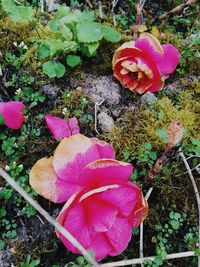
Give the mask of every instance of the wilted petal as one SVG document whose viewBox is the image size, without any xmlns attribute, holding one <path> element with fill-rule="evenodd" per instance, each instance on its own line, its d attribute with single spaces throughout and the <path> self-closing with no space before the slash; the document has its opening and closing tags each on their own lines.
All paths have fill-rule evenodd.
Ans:
<svg viewBox="0 0 200 267">
<path fill-rule="evenodd" d="M 99 158 L 101 159 L 102 158 L 114 159 L 115 157 L 115 152 L 112 146 L 106 142 L 98 139 L 99 138 L 91 138 L 92 143 L 96 146 L 97 149 L 99 154 Z"/>
<path fill-rule="evenodd" d="M 106 256 L 110 254 L 110 253 L 113 249 L 112 245 L 110 244 L 109 240 L 106 235 L 107 234 L 102 233 L 98 233 L 93 239 L 93 241 L 89 249 L 90 250 L 94 251 L 96 260 L 99 261 L 106 257 Z"/>
<path fill-rule="evenodd" d="M 117 208 L 121 215 L 126 216 L 130 215 L 130 214 L 134 209 L 136 206 L 138 201 L 138 197 L 141 193 L 141 191 L 138 187 L 134 189 L 134 188 L 126 186 L 122 186 L 118 188 L 113 188 L 112 190 L 108 190 L 103 192 L 98 195 L 98 198 L 104 201 L 108 202 Z"/>
<path fill-rule="evenodd" d="M 97 194 L 94 195 L 89 197 L 83 200 L 84 209 L 86 214 L 87 214 L 87 221 L 89 226 L 90 224 L 91 229 L 97 233 L 105 232 L 111 228 L 116 218 L 116 216 L 118 212 L 115 206 L 111 205 L 111 204 L 104 201 L 99 200 L 97 196 Z M 113 190 L 108 190 L 111 191 Z"/>
<path fill-rule="evenodd" d="M 84 167 L 91 162 L 101 158 L 102 155 L 113 156 L 113 151 L 111 151 L 111 148 L 104 143 L 98 142 L 79 134 L 78 134 L 62 140 L 56 149 L 54 155 L 53 162 L 53 166 L 56 173 L 59 177 L 65 181 L 72 183 L 77 184 L 79 183 L 78 179 L 79 175 Z"/>
<path fill-rule="evenodd" d="M 76 134 L 80 133 L 80 129 L 78 125 L 78 122 L 76 118 L 71 118 L 68 120 L 63 119 L 53 116 L 46 115 L 45 118 L 47 125 L 56 140 L 59 140 L 60 138 L 69 137 Z"/>
<path fill-rule="evenodd" d="M 167 76 L 172 73 L 173 73 L 175 69 L 179 63 L 180 59 L 180 54 L 178 50 L 172 45 L 170 44 L 165 44 L 167 45 L 162 45 L 164 51 L 164 55 L 163 55 L 162 59 L 157 65 L 161 74 L 165 76 Z"/>
<path fill-rule="evenodd" d="M 124 183 L 128 181 L 133 171 L 133 167 L 131 164 L 111 159 L 101 159 L 93 162 L 87 165 L 82 171 L 79 178 L 79 184 L 88 188 L 95 188 L 106 185 L 116 184 L 120 184 Z"/>
<path fill-rule="evenodd" d="M 24 121 L 23 110 L 25 107 L 23 103 L 21 102 L 13 101 L 9 101 L 11 102 L 0 102 L 0 114 L 3 116 L 5 125 L 9 128 L 15 130 L 19 129 L 22 125 Z"/>
<path fill-rule="evenodd" d="M 74 193 L 81 188 L 80 187 L 79 185 L 66 183 L 67 182 L 60 179 L 58 178 L 53 168 L 52 163 L 52 158 L 43 158 L 36 162 L 36 163 L 33 167 L 30 172 L 30 184 L 35 191 L 47 199 L 53 202 L 58 203 L 64 202 L 67 199 Z"/>
<path fill-rule="evenodd" d="M 119 254 L 126 249 L 131 238 L 132 234 L 132 229 L 127 219 L 125 218 L 116 218 L 115 222 L 110 230 L 106 232 L 106 234 L 110 242 L 113 247 L 113 249 L 109 254 L 109 255 L 114 256 Z"/>
<path fill-rule="evenodd" d="M 87 221 L 87 215 L 84 209 L 84 207 L 82 203 L 78 203 L 73 205 L 73 202 L 72 205 L 62 210 L 62 217 L 63 215 L 62 221 L 58 218 L 57 220 L 61 223 L 63 227 L 67 229 L 81 244 L 86 250 L 91 244 L 93 234 L 89 228 Z M 71 242 L 66 239 L 62 234 L 57 231 L 57 234 L 61 239 L 64 244 L 68 249 L 69 250 L 74 253 L 80 253 L 78 249 L 75 248 Z"/>
<path fill-rule="evenodd" d="M 159 62 L 161 59 L 164 53 L 163 48 L 160 43 L 158 39 L 156 37 L 149 33 L 142 33 L 139 38 L 135 41 L 135 46 L 139 49 L 143 51 L 148 55 L 151 60 L 155 62 Z"/>
</svg>

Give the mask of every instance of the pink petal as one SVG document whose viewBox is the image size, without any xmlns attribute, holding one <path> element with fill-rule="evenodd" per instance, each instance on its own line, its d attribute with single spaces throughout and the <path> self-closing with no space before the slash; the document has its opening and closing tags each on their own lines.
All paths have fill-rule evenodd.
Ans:
<svg viewBox="0 0 200 267">
<path fill-rule="evenodd" d="M 92 240 L 92 234 L 93 234 L 88 227 L 86 214 L 82 203 L 78 203 L 73 206 L 71 206 L 67 209 L 62 211 L 63 212 L 65 217 L 62 221 L 62 226 L 68 230 L 82 245 L 83 247 L 87 249 L 91 244 Z M 61 239 L 64 244 L 67 248 L 69 250 L 74 253 L 81 253 L 63 236 L 59 232 L 58 235 Z M 59 218 L 58 216 L 58 221 L 60 222 Z"/>
<path fill-rule="evenodd" d="M 167 45 L 162 45 L 164 51 L 164 55 L 163 55 L 162 59 L 157 65 L 161 74 L 165 76 L 167 76 L 172 73 L 173 73 L 175 69 L 179 63 L 180 59 L 180 54 L 178 50 L 172 45 L 170 44 L 165 44 Z"/>
<path fill-rule="evenodd" d="M 89 249 L 90 250 L 94 251 L 96 260 L 99 261 L 106 257 L 106 256 L 110 254 L 110 253 L 113 249 L 113 248 L 108 239 L 105 233 L 100 233 L 95 236 Z"/>
<path fill-rule="evenodd" d="M 133 211 L 136 206 L 138 201 L 138 197 L 141 193 L 141 191 L 138 186 L 135 189 L 131 187 L 126 186 L 122 186 L 119 188 L 114 188 L 110 190 L 105 191 L 99 194 L 98 197 L 100 199 L 110 203 L 111 204 L 116 207 L 123 217 L 124 216 L 128 216 Z"/>
<path fill-rule="evenodd" d="M 52 163 L 52 158 L 43 158 L 36 162 L 36 163 L 33 167 L 30 172 L 30 184 L 35 191 L 47 199 L 53 202 L 58 203 L 64 202 L 66 200 L 74 193 L 80 189 L 80 186 L 73 184 L 66 183 L 66 181 L 61 180 L 56 174 L 53 168 Z"/>
<path fill-rule="evenodd" d="M 150 59 L 155 62 L 159 62 L 163 56 L 164 52 L 163 53 L 163 49 L 160 43 L 156 37 L 151 34 L 147 33 L 142 33 L 139 38 L 135 41 L 135 46 L 139 49 L 143 51 L 149 58 Z"/>
<path fill-rule="evenodd" d="M 63 119 L 53 116 L 46 115 L 45 118 L 47 125 L 56 140 L 59 140 L 60 138 L 69 137 L 76 134 L 80 133 L 80 129 L 78 125 L 78 122 L 76 118 L 71 118 L 68 120 Z"/>
<path fill-rule="evenodd" d="M 24 121 L 23 110 L 25 107 L 25 105 L 21 102 L 13 101 L 9 101 L 11 102 L 0 102 L 0 114 L 3 116 L 5 125 L 9 128 L 15 130 L 19 129 L 22 125 Z"/>
<path fill-rule="evenodd" d="M 112 256 L 113 256 L 117 255 L 121 253 L 127 248 L 128 244 L 131 239 L 132 233 L 132 229 L 127 219 L 125 218 L 116 218 L 115 222 L 110 230 L 105 233 L 108 238 L 110 242 L 113 247 L 113 250 L 108 254 Z"/>
<path fill-rule="evenodd" d="M 53 166 L 56 173 L 59 177 L 67 182 L 75 184 L 79 184 L 79 180 L 78 178 L 82 170 L 87 164 L 100 158 L 104 152 L 103 146 L 99 153 L 99 148 L 93 140 L 82 135 L 78 134 L 62 140 L 56 149 L 54 155 L 53 162 Z M 109 156 L 106 146 L 105 147 L 106 155 Z M 110 152 L 110 156 L 113 156 L 113 153 Z"/>
<path fill-rule="evenodd" d="M 133 171 L 133 167 L 131 164 L 111 159 L 101 159 L 93 162 L 87 165 L 83 170 L 80 175 L 79 180 L 79 184 L 86 187 L 91 189 L 106 185 L 117 184 L 121 184 L 128 181 Z"/>
<path fill-rule="evenodd" d="M 101 158 L 105 158 L 114 159 L 115 157 L 115 152 L 111 145 L 107 143 L 104 141 L 100 140 L 97 138 L 91 138 L 91 139 L 93 143 L 96 147 L 98 151 L 100 158 L 101 160 Z"/>
<path fill-rule="evenodd" d="M 90 224 L 91 229 L 97 233 L 105 232 L 111 228 L 116 218 L 116 216 L 118 212 L 116 208 L 110 204 L 97 198 L 97 195 L 84 199 L 83 202 L 85 212 L 87 215 L 88 227 Z"/>
</svg>

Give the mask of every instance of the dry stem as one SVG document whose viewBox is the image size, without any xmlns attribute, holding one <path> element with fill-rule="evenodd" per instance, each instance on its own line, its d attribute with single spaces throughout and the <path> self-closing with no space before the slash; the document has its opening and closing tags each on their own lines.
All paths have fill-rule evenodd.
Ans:
<svg viewBox="0 0 200 267">
<path fill-rule="evenodd" d="M 200 197 L 196 183 L 194 178 L 190 167 L 183 152 L 182 151 L 180 147 L 179 152 L 181 153 L 179 153 L 184 163 L 186 168 L 191 181 L 193 186 L 197 202 L 198 212 L 199 217 L 198 230 L 199 234 L 198 239 L 198 246 L 200 250 Z M 200 267 L 200 257 L 198 257 L 198 267 Z"/>
</svg>

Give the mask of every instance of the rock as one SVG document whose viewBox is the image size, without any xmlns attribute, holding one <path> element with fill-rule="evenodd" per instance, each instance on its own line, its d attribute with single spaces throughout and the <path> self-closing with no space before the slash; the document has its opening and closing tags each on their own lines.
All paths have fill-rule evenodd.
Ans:
<svg viewBox="0 0 200 267">
<path fill-rule="evenodd" d="M 111 75 L 109 76 L 100 76 L 98 77 L 94 75 L 88 74 L 84 74 L 85 76 L 82 82 L 77 83 L 77 81 L 71 81 L 72 83 L 72 87 L 75 85 L 78 89 L 76 90 L 80 91 L 80 88 L 91 101 L 96 102 L 100 102 L 104 99 L 107 104 L 111 105 L 115 105 L 119 103 L 121 98 L 120 91 L 120 87 L 118 83 L 114 81 Z"/>
<path fill-rule="evenodd" d="M 58 92 L 61 90 L 58 86 L 49 84 L 42 86 L 42 88 L 41 88 L 43 93 L 48 96 L 50 100 L 56 100 L 58 96 Z"/>
<path fill-rule="evenodd" d="M 98 116 L 98 121 L 100 129 L 101 127 L 102 132 L 111 132 L 115 125 L 114 122 L 113 118 L 110 116 L 105 112 L 101 112 Z"/>
<path fill-rule="evenodd" d="M 7 250 L 0 250 L 0 267 L 8 267 L 12 266 L 12 262 L 13 262 L 11 253 Z"/>
<path fill-rule="evenodd" d="M 153 93 L 149 92 L 148 92 L 143 95 L 141 97 L 140 102 L 141 100 L 141 105 L 147 105 L 149 106 L 156 102 L 157 99 Z"/>
</svg>

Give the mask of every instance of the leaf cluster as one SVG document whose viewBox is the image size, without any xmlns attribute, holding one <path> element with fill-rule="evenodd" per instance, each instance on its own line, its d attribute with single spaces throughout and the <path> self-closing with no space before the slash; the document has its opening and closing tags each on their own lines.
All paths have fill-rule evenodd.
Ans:
<svg viewBox="0 0 200 267">
<path fill-rule="evenodd" d="M 59 5 L 55 14 L 50 20 L 45 28 L 51 31 L 52 35 L 49 36 L 40 40 L 39 51 L 39 57 L 42 59 L 51 59 L 43 64 L 43 72 L 50 77 L 55 77 L 59 78 L 63 76 L 66 70 L 65 65 L 67 65 L 70 67 L 75 67 L 82 62 L 81 57 L 83 55 L 89 57 L 95 56 L 101 40 L 104 39 L 111 42 L 118 42 L 121 37 L 119 33 L 114 29 L 108 25 L 104 25 L 98 22 L 95 22 L 95 13 L 93 12 L 76 10 L 72 10 L 65 5 Z M 58 62 L 55 58 L 62 58 L 62 63 Z"/>
</svg>

